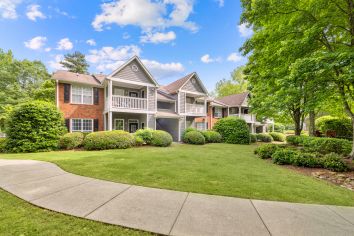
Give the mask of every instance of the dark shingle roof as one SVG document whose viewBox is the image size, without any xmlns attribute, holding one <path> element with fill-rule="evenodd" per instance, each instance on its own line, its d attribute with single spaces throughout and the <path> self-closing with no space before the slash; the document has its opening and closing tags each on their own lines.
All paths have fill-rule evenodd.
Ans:
<svg viewBox="0 0 354 236">
<path fill-rule="evenodd" d="M 79 83 L 91 85 L 101 86 L 101 82 L 100 80 L 95 78 L 94 76 L 86 74 L 82 74 L 66 71 L 64 70 L 60 70 L 53 73 L 52 79 L 61 81 Z"/>
<path fill-rule="evenodd" d="M 170 93 L 176 93 L 191 77 L 195 72 L 189 74 L 184 77 L 173 82 L 168 85 L 164 86 L 161 87 L 161 89 L 168 91 Z"/>
<path fill-rule="evenodd" d="M 241 106 L 243 102 L 249 94 L 249 92 L 244 92 L 244 93 L 229 95 L 230 96 L 221 97 L 214 100 L 219 101 L 229 106 Z"/>
</svg>

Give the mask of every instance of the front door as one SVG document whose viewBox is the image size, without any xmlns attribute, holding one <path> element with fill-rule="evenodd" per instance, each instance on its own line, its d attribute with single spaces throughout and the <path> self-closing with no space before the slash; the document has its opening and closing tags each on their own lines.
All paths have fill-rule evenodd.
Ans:
<svg viewBox="0 0 354 236">
<path fill-rule="evenodd" d="M 129 132 L 131 133 L 135 133 L 138 129 L 138 122 L 130 122 L 129 125 Z"/>
</svg>

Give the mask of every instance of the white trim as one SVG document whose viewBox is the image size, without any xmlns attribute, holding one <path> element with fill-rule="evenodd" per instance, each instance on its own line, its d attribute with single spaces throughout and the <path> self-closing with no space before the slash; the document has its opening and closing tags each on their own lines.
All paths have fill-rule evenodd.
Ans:
<svg viewBox="0 0 354 236">
<path fill-rule="evenodd" d="M 155 112 L 157 112 L 157 89 L 155 89 Z"/>
<path fill-rule="evenodd" d="M 123 122 L 123 129 L 122 129 L 124 132 L 125 128 L 125 121 L 123 117 L 123 119 L 121 118 L 115 118 L 113 121 L 113 125 L 114 123 L 113 128 L 114 130 L 118 130 L 116 128 L 116 120 L 122 120 Z"/>
<path fill-rule="evenodd" d="M 79 105 L 94 105 L 94 95 L 93 88 L 92 86 L 78 85 L 71 85 L 70 92 L 70 104 Z M 80 103 L 76 103 L 72 102 L 73 90 L 73 88 L 74 86 L 80 88 L 81 88 L 81 101 Z M 91 90 L 91 103 L 83 103 L 83 96 L 84 98 L 83 92 L 83 88 L 90 88 Z"/>
<path fill-rule="evenodd" d="M 183 92 L 187 94 L 187 93 L 190 94 L 203 96 L 203 97 L 207 95 L 208 94 L 202 93 L 189 91 L 187 90 L 182 90 L 181 88 L 180 92 Z"/>
<path fill-rule="evenodd" d="M 126 83 L 127 84 L 139 85 L 142 86 L 157 87 L 156 85 L 145 83 L 133 81 L 119 78 L 115 77 L 109 77 L 106 79 L 109 79 L 113 81 Z"/>
<path fill-rule="evenodd" d="M 92 132 L 94 131 L 94 119 L 88 118 L 71 118 L 70 121 L 70 130 L 71 134 L 73 132 Z M 90 120 L 91 122 L 92 129 L 89 131 L 87 131 L 83 130 L 83 120 Z M 81 130 L 75 130 L 73 131 L 72 129 L 73 125 L 72 124 L 73 120 L 80 120 L 81 122 Z"/>
<path fill-rule="evenodd" d="M 179 90 L 182 91 L 182 89 L 193 76 L 197 76 L 196 77 L 203 90 L 206 95 L 208 94 L 208 91 L 200 79 L 197 73 L 195 72 L 193 72 L 189 78 L 184 82 L 182 86 L 180 86 Z"/>
<path fill-rule="evenodd" d="M 146 114 L 146 128 L 150 128 L 149 127 L 148 114 Z"/>
<path fill-rule="evenodd" d="M 110 110 L 108 113 L 108 130 L 111 131 L 112 131 L 112 113 Z"/>
</svg>

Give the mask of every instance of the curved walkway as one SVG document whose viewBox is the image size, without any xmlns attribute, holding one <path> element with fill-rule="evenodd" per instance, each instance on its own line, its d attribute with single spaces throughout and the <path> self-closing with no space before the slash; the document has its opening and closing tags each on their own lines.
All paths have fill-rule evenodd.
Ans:
<svg viewBox="0 0 354 236">
<path fill-rule="evenodd" d="M 109 182 L 67 173 L 52 163 L 28 160 L 0 160 L 0 187 L 9 192 L 35 205 L 55 211 L 84 218 L 137 229 L 168 235 L 303 235 L 354 235 L 354 208 L 348 207 L 302 204 L 254 200 L 181 192 Z"/>
</svg>

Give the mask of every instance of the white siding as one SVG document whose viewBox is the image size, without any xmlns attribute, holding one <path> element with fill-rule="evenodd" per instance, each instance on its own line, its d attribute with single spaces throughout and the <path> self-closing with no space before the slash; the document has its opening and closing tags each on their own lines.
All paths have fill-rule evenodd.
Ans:
<svg viewBox="0 0 354 236">
<path fill-rule="evenodd" d="M 198 80 L 194 78 L 191 78 L 182 88 L 182 90 L 193 92 L 204 93 L 204 92 L 201 85 L 200 85 Z M 192 81 L 194 80 L 195 82 L 193 83 Z"/>
<path fill-rule="evenodd" d="M 154 85 L 154 84 L 150 79 L 146 72 L 144 70 L 136 60 L 133 60 L 132 62 L 127 65 L 121 70 L 116 74 L 112 77 L 114 77 L 126 80 L 130 80 L 135 82 L 146 83 Z M 133 65 L 137 66 L 138 70 L 139 71 L 133 71 L 132 68 Z"/>
<path fill-rule="evenodd" d="M 155 111 L 156 109 L 156 91 L 155 93 L 156 88 L 148 87 L 148 111 Z"/>
</svg>

